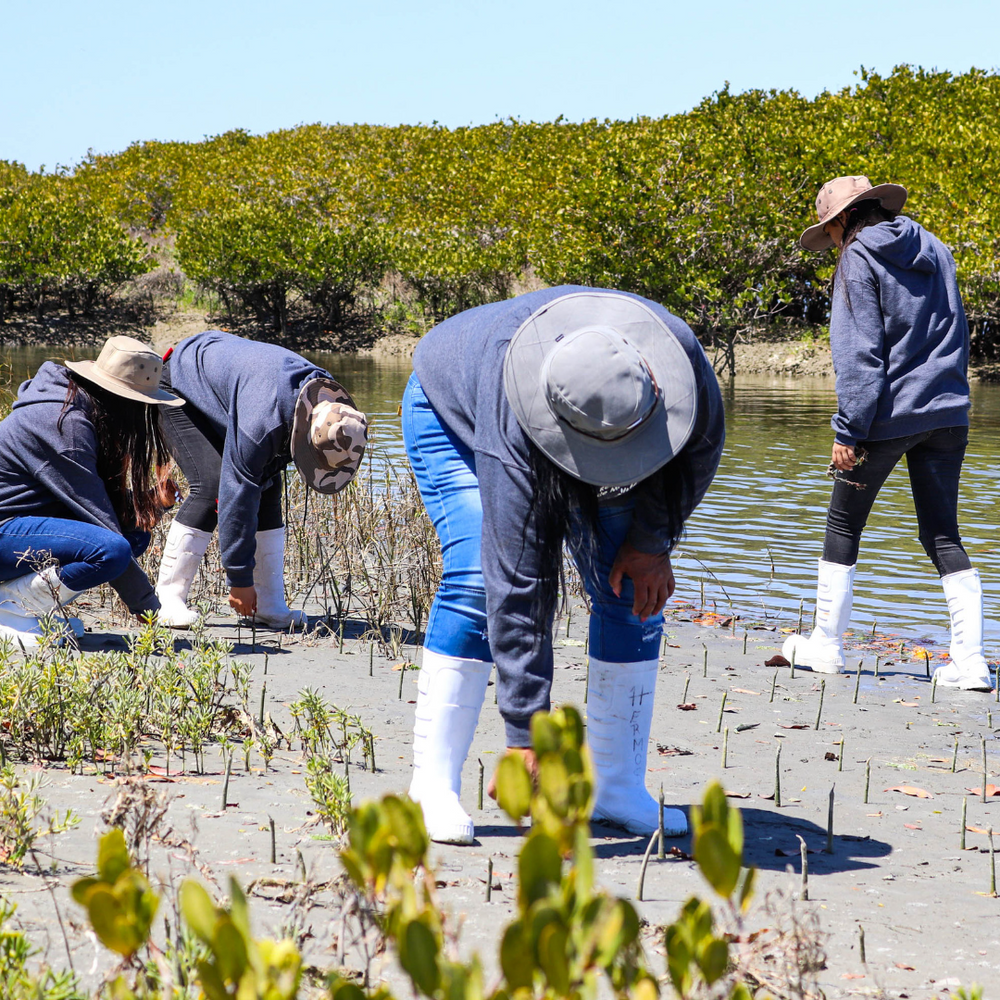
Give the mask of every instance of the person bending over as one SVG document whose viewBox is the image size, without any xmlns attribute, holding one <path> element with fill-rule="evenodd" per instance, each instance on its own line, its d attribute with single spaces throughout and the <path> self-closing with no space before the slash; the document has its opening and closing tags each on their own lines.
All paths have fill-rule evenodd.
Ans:
<svg viewBox="0 0 1000 1000">
<path fill-rule="evenodd" d="M 230 587 L 229 603 L 238 614 L 272 628 L 304 627 L 309 621 L 305 613 L 288 608 L 284 587 L 285 530 L 282 515 L 282 471 L 293 460 L 307 487 L 329 495 L 340 490 L 353 478 L 363 456 L 367 439 L 367 418 L 355 408 L 349 393 L 324 370 L 281 346 L 247 340 L 212 329 L 182 340 L 164 359 L 161 385 L 183 397 L 184 406 L 163 413 L 162 430 L 170 452 L 189 482 L 189 492 L 169 528 L 156 588 L 162 607 L 160 619 L 171 627 L 187 628 L 197 620 L 197 612 L 186 605 L 189 589 L 214 531 L 218 527 L 222 562 Z"/>
<path fill-rule="evenodd" d="M 595 816 L 644 834 L 657 828 L 659 808 L 644 786 L 664 604 L 675 588 L 670 555 L 687 519 L 714 477 L 724 444 L 724 419 L 721 395 L 711 366 L 688 326 L 654 302 L 616 291 L 564 285 L 465 311 L 428 332 L 418 345 L 402 408 L 404 442 L 422 498 L 442 544 L 443 574 L 428 620 L 418 687 L 411 796 L 421 803 L 430 836 L 439 842 L 472 843 L 474 824 L 459 802 L 461 772 L 472 742 L 493 661 L 497 664 L 499 708 L 505 723 L 507 744 L 531 758 L 529 725 L 533 712 L 549 709 L 553 662 L 551 632 L 565 542 L 579 567 L 592 605 L 589 642 L 588 735 L 597 781 Z M 675 836 L 687 830 L 683 812 L 666 810 L 665 827 Z"/>
</svg>

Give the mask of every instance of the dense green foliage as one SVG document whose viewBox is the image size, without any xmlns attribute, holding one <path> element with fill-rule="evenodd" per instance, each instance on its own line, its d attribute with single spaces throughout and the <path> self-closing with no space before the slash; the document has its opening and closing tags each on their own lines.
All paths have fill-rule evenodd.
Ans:
<svg viewBox="0 0 1000 1000">
<path fill-rule="evenodd" d="M 665 303 L 703 335 L 731 337 L 776 323 L 817 325 L 825 322 L 832 257 L 798 250 L 797 235 L 812 220 L 816 189 L 833 175 L 856 174 L 904 183 L 911 191 L 907 211 L 955 248 L 978 353 L 993 353 L 1000 340 L 1000 195 L 986 174 L 1000 144 L 1000 75 L 975 70 L 958 76 L 901 66 L 885 77 L 863 71 L 857 87 L 808 99 L 792 91 L 717 92 L 686 114 L 625 122 L 543 123 L 512 121 L 452 130 L 441 127 L 304 126 L 259 137 L 236 131 L 199 143 L 139 143 L 116 155 L 91 155 L 68 176 L 32 177 L 13 164 L 0 165 L 0 286 L 7 305 L 38 303 L 42 280 L 86 302 L 87 289 L 106 288 L 143 265 L 130 232 L 172 247 L 187 277 L 216 292 L 231 311 L 246 310 L 285 333 L 290 305 L 326 328 L 336 327 L 361 290 L 373 290 L 388 276 L 400 306 L 395 317 L 421 327 L 468 306 L 509 296 L 527 276 L 549 284 L 571 281 L 635 291 Z M 52 253 L 44 227 L 37 232 L 24 223 L 43 198 L 51 198 L 82 235 L 69 246 L 100 244 L 99 263 L 66 265 Z M 23 261 L 45 259 L 44 279 Z M 109 219 L 123 227 L 114 241 L 107 236 Z"/>
</svg>

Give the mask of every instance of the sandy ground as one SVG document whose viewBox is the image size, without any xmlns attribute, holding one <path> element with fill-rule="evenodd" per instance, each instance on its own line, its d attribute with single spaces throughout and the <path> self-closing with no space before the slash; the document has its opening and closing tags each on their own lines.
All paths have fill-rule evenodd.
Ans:
<svg viewBox="0 0 1000 1000">
<path fill-rule="evenodd" d="M 853 703 L 857 674 L 827 677 L 818 727 L 820 676 L 763 666 L 784 639 L 776 622 L 731 621 L 677 606 L 666 625 L 649 757 L 648 786 L 665 788 L 667 802 L 685 808 L 713 776 L 739 796 L 746 827 L 746 861 L 760 868 L 759 897 L 777 887 L 798 890 L 799 834 L 810 848 L 810 904 L 827 936 L 828 966 L 818 977 L 827 996 L 934 997 L 976 981 L 993 991 L 1000 980 L 1000 900 L 990 897 L 990 859 L 984 832 L 967 833 L 967 850 L 958 849 L 963 796 L 968 796 L 968 826 L 983 832 L 996 821 L 998 806 L 966 790 L 981 786 L 981 736 L 987 739 L 991 780 L 999 769 L 990 710 L 1000 711 L 992 695 L 938 691 L 934 702 L 923 659 L 899 658 L 895 636 L 859 637 L 853 663 L 864 657 L 857 702 Z M 278 901 L 304 864 L 313 883 L 325 884 L 339 875 L 336 849 L 313 819 L 300 754 L 282 750 L 264 774 L 258 756 L 247 774 L 238 753 L 224 810 L 219 752 L 211 749 L 207 775 L 183 775 L 154 785 L 172 798 L 168 818 L 177 833 L 193 842 L 201 875 L 222 888 L 232 873 L 245 885 L 259 879 L 252 896 L 257 931 L 274 933 L 292 917 L 294 907 Z M 342 654 L 331 636 L 282 637 L 259 632 L 255 639 L 222 617 L 210 620 L 210 633 L 235 642 L 234 656 L 254 663 L 257 698 L 267 662 L 266 709 L 286 732 L 292 727 L 287 705 L 307 685 L 363 719 L 376 735 L 377 773 L 351 769 L 355 799 L 405 790 L 409 782 L 416 674 L 401 673 L 357 639 L 347 638 Z M 463 781 L 463 800 L 478 825 L 475 846 L 433 848 L 442 901 L 462 921 L 462 948 L 479 951 L 494 970 L 499 927 L 512 916 L 519 833 L 490 801 L 477 809 L 478 759 L 490 774 L 503 749 L 503 732 L 490 687 Z M 49 844 L 58 887 L 50 892 L 37 872 L 0 869 L 0 889 L 20 904 L 19 917 L 56 966 L 66 962 L 52 891 L 65 921 L 75 968 L 89 979 L 108 967 L 108 953 L 97 953 L 66 888 L 92 867 L 100 811 L 117 793 L 114 780 L 49 768 L 44 794 L 54 808 L 72 807 L 84 818 L 80 826 Z M 689 893 L 707 891 L 691 861 L 672 857 L 649 865 L 641 910 L 650 955 L 663 948 L 660 926 L 671 921 Z M 596 823 L 593 832 L 602 884 L 618 894 L 634 899 L 645 841 Z M 558 624 L 554 702 L 584 705 L 583 608 L 576 607 L 568 634 L 565 619 Z M 332 891 L 318 891 L 305 918 L 311 930 L 306 957 L 320 967 L 331 966 L 340 908 Z M 194 870 L 186 851 L 177 846 L 154 849 L 152 871 L 167 884 Z M 833 853 L 824 853 L 829 791 L 836 787 Z M 121 634 L 87 634 L 83 648 L 106 649 L 122 644 Z M 722 725 L 729 728 L 728 766 L 722 770 L 719 712 L 723 692 L 728 693 Z M 781 745 L 782 808 L 772 802 L 776 748 Z M 488 858 L 496 865 L 492 902 L 483 899 Z M 276 864 L 270 864 L 269 816 L 276 820 Z M 890 790 L 897 785 L 923 789 L 926 799 Z M 858 954 L 859 924 L 865 929 L 867 964 Z M 872 759 L 868 802 L 864 801 L 866 761 Z M 678 709 L 688 677 L 690 710 Z M 671 843 L 684 851 L 691 846 L 686 838 Z M 844 740 L 843 770 L 835 759 Z M 951 771 L 955 737 L 959 764 Z"/>
</svg>

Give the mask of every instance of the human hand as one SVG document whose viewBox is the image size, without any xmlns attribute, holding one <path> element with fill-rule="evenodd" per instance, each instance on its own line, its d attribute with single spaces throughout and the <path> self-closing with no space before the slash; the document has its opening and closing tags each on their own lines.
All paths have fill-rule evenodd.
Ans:
<svg viewBox="0 0 1000 1000">
<path fill-rule="evenodd" d="M 849 471 L 854 468 L 856 461 L 856 455 L 854 446 L 848 446 L 835 442 L 832 448 L 832 464 L 838 471 Z"/>
<path fill-rule="evenodd" d="M 508 747 L 507 752 L 521 755 L 531 778 L 533 785 L 537 786 L 538 766 L 537 758 L 533 749 L 529 747 Z M 488 784 L 487 793 L 491 799 L 496 800 L 496 774 L 495 770 Z"/>
<path fill-rule="evenodd" d="M 254 586 L 248 587 L 234 587 L 230 588 L 229 604 L 238 614 L 251 619 L 256 612 L 257 604 L 257 594 Z"/>
<path fill-rule="evenodd" d="M 634 586 L 633 612 L 642 622 L 652 615 L 659 614 L 675 589 L 675 581 L 669 553 L 651 554 L 641 552 L 625 542 L 619 549 L 609 576 L 609 583 L 616 596 L 620 596 L 622 582 L 625 575 L 632 579 Z"/>
</svg>

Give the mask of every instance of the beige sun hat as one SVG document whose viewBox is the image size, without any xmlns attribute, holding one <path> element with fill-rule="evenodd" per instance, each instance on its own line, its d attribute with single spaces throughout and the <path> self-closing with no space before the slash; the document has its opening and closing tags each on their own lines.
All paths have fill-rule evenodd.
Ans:
<svg viewBox="0 0 1000 1000">
<path fill-rule="evenodd" d="M 804 250 L 821 251 L 834 245 L 833 241 L 823 227 L 842 212 L 858 202 L 866 200 L 878 200 L 886 210 L 899 213 L 907 198 L 907 189 L 901 185 L 890 183 L 872 186 L 867 176 L 844 176 L 828 181 L 820 190 L 816 199 L 816 210 L 820 222 L 804 230 L 799 241 Z"/>
<path fill-rule="evenodd" d="M 346 487 L 358 470 L 367 442 L 367 417 L 354 406 L 353 399 L 344 387 L 331 378 L 318 377 L 308 380 L 300 391 L 296 402 L 291 439 L 292 458 L 306 485 L 324 494 L 333 494 Z"/>
<path fill-rule="evenodd" d="M 96 361 L 64 361 L 65 367 L 101 387 L 119 396 L 144 403 L 177 406 L 184 406 L 184 399 L 159 388 L 162 365 L 161 357 L 149 346 L 134 338 L 120 335 L 109 338 L 105 343 Z"/>
</svg>

